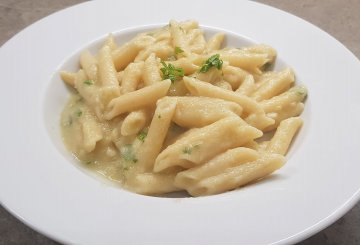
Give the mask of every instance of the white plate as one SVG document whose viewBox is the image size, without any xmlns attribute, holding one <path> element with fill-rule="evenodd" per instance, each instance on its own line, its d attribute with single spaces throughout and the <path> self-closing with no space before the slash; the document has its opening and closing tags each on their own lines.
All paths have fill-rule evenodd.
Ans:
<svg viewBox="0 0 360 245">
<path fill-rule="evenodd" d="M 323 31 L 300 19 L 284 12 L 254 2 L 238 1 L 224 1 L 214 4 L 204 0 L 198 1 L 185 0 L 172 4 L 165 0 L 148 1 L 142 0 L 131 0 L 124 5 L 119 1 L 91 1 L 56 13 L 27 28 L 0 48 L 1 85 L 0 108 L 1 113 L 0 146 L 0 200 L 2 205 L 24 222 L 39 231 L 59 241 L 78 244 L 218 244 L 281 244 L 294 243 L 306 238 L 329 225 L 348 211 L 360 198 L 360 164 L 356 154 L 360 146 L 356 140 L 360 134 L 359 97 L 360 85 L 358 81 L 359 60 L 341 44 Z M 164 23 L 171 19 L 182 20 L 196 18 L 202 25 L 224 29 L 272 46 L 277 49 L 280 58 L 295 69 L 298 79 L 308 87 L 309 93 L 304 114 L 305 124 L 289 155 L 287 164 L 271 178 L 239 190 L 209 197 L 195 198 L 160 198 L 137 195 L 102 183 L 70 164 L 69 157 L 58 138 L 58 127 L 50 122 L 57 122 L 59 116 L 58 111 L 64 97 L 63 89 L 55 94 L 52 77 L 65 60 L 88 44 L 110 32 L 151 24 Z"/>
</svg>

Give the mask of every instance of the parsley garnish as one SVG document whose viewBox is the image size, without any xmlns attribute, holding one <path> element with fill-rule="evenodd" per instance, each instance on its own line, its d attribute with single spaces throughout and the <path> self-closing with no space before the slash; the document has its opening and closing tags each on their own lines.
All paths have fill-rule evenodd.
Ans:
<svg viewBox="0 0 360 245">
<path fill-rule="evenodd" d="M 161 63 L 163 66 L 163 68 L 160 68 L 161 71 L 163 75 L 162 76 L 163 79 L 169 79 L 173 82 L 179 78 L 180 78 L 184 76 L 184 70 L 181 68 L 177 68 L 171 64 L 166 64 L 163 60 Z"/>
<path fill-rule="evenodd" d="M 193 146 L 187 146 L 181 151 L 185 154 L 189 154 L 188 155 L 192 154 L 193 150 L 195 150 L 199 148 L 200 146 L 201 145 L 197 145 Z"/>
<path fill-rule="evenodd" d="M 134 151 L 133 153 L 133 148 L 131 144 L 127 144 L 127 145 L 122 146 L 120 150 L 122 158 L 126 161 L 129 162 L 131 162 L 135 163 L 139 160 L 136 157 Z"/>
<path fill-rule="evenodd" d="M 201 73 L 205 73 L 212 67 L 216 67 L 219 71 L 222 68 L 223 62 L 220 58 L 220 55 L 218 54 L 216 54 L 212 56 L 207 60 L 205 62 L 201 68 L 200 71 Z"/>
<path fill-rule="evenodd" d="M 80 117 L 82 115 L 82 111 L 80 109 L 75 112 L 75 113 L 77 117 Z"/>
<path fill-rule="evenodd" d="M 184 52 L 184 50 L 179 47 L 175 47 L 175 54 L 179 54 Z"/>
<path fill-rule="evenodd" d="M 141 131 L 137 136 L 137 138 L 143 142 L 144 142 L 145 139 L 147 135 L 147 132 L 145 131 Z"/>
<path fill-rule="evenodd" d="M 94 83 L 94 81 L 92 80 L 86 80 L 85 79 L 84 84 L 89 85 L 93 85 Z"/>
<path fill-rule="evenodd" d="M 190 147 L 185 147 L 182 152 L 185 154 L 189 154 L 189 156 L 192 152 L 192 148 Z"/>
</svg>

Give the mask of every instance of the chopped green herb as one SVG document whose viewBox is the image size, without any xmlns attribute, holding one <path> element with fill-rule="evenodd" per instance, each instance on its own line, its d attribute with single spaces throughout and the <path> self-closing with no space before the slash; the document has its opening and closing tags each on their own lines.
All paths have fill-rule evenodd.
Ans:
<svg viewBox="0 0 360 245">
<path fill-rule="evenodd" d="M 192 148 L 190 147 L 185 147 L 182 152 L 185 154 L 189 154 L 189 156 L 192 152 Z"/>
<path fill-rule="evenodd" d="M 92 80 L 86 80 L 85 79 L 84 84 L 89 85 L 93 85 L 94 83 L 94 81 Z"/>
<path fill-rule="evenodd" d="M 124 160 L 128 162 L 136 163 L 139 160 L 136 157 L 131 144 L 126 144 L 128 145 L 125 145 L 120 149 L 121 155 Z"/>
<path fill-rule="evenodd" d="M 75 112 L 75 113 L 77 117 L 80 117 L 82 115 L 82 111 L 80 109 Z"/>
<path fill-rule="evenodd" d="M 173 82 L 178 79 L 184 76 L 184 70 L 181 68 L 177 68 L 171 64 L 166 64 L 163 60 L 161 63 L 163 66 L 163 68 L 160 68 L 160 69 L 162 73 L 162 77 L 165 81 L 165 79 L 169 79 Z"/>
<path fill-rule="evenodd" d="M 201 145 L 196 145 L 194 146 L 189 146 L 185 147 L 182 151 L 184 154 L 188 154 L 188 155 L 192 154 L 193 150 L 195 150 L 199 148 L 200 146 Z"/>
<path fill-rule="evenodd" d="M 137 138 L 143 142 L 144 142 L 145 139 L 147 135 L 147 132 L 145 131 L 141 131 L 137 136 Z"/>
<path fill-rule="evenodd" d="M 223 62 L 220 58 L 220 55 L 218 54 L 216 54 L 212 56 L 207 60 L 206 60 L 200 70 L 201 73 L 205 73 L 212 67 L 216 67 L 219 71 L 222 68 Z"/>
<path fill-rule="evenodd" d="M 158 118 L 161 119 L 161 115 L 159 113 Z"/>
<path fill-rule="evenodd" d="M 175 47 L 175 54 L 179 54 L 184 52 L 184 50 L 179 47 Z"/>
<path fill-rule="evenodd" d="M 92 163 L 92 161 L 86 161 L 85 163 L 88 165 Z"/>
</svg>

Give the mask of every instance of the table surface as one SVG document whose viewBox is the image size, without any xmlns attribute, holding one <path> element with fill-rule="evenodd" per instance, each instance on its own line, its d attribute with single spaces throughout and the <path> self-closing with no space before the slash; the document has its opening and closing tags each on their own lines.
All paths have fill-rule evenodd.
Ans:
<svg viewBox="0 0 360 245">
<path fill-rule="evenodd" d="M 277 0 L 259 0 L 259 2 L 284 10 L 300 17 L 318 26 L 333 36 L 348 47 L 359 59 L 360 57 L 360 1 L 356 0 L 345 0 L 341 1 L 335 0 L 305 0 L 299 1 Z M 0 46 L 14 35 L 30 24 L 54 12 L 69 6 L 82 2 L 82 0 L 63 0 L 59 1 L 43 0 L 0 0 Z M 329 227 L 299 244 L 304 245 L 340 244 L 353 245 L 360 244 L 360 203 L 359 203 L 343 217 Z M 0 244 L 58 244 L 26 226 L 11 215 L 6 210 L 0 206 Z"/>
</svg>

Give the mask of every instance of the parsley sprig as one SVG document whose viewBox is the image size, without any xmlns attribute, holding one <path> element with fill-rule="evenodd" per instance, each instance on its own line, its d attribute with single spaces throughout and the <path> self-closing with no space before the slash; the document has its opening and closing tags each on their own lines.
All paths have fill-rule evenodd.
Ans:
<svg viewBox="0 0 360 245">
<path fill-rule="evenodd" d="M 137 136 L 137 137 L 140 141 L 144 142 L 147 135 L 147 132 L 145 131 L 141 131 Z"/>
<path fill-rule="evenodd" d="M 94 81 L 89 79 L 87 80 L 86 81 L 85 79 L 84 84 L 89 85 L 89 86 L 94 84 Z"/>
<path fill-rule="evenodd" d="M 184 50 L 179 47 L 175 47 L 175 54 L 179 54 L 184 52 Z"/>
<path fill-rule="evenodd" d="M 129 162 L 136 163 L 138 160 L 135 155 L 134 150 L 131 144 L 127 144 L 127 145 L 122 146 L 120 150 L 122 158 L 127 162 Z"/>
<path fill-rule="evenodd" d="M 212 67 L 216 67 L 219 71 L 222 68 L 223 62 L 220 58 L 220 55 L 218 54 L 214 54 L 216 55 L 212 55 L 208 60 L 207 59 L 201 68 L 200 71 L 201 73 L 205 73 Z"/>
<path fill-rule="evenodd" d="M 169 63 L 170 64 L 167 64 L 163 61 L 160 63 L 164 66 L 161 68 L 160 69 L 162 73 L 162 77 L 165 81 L 165 79 L 169 79 L 173 82 L 174 82 L 178 79 L 184 76 L 184 70 L 181 68 L 177 68 L 173 65 Z"/>
</svg>

